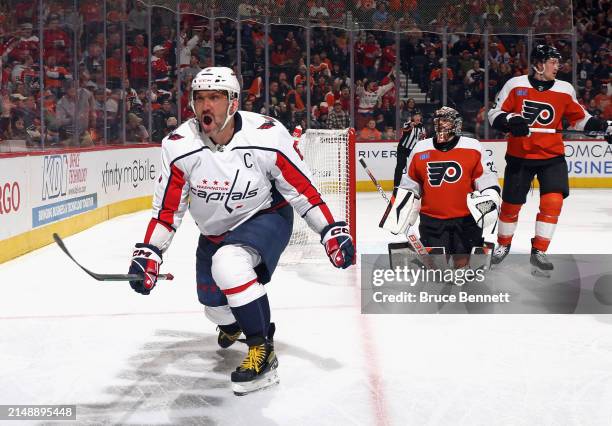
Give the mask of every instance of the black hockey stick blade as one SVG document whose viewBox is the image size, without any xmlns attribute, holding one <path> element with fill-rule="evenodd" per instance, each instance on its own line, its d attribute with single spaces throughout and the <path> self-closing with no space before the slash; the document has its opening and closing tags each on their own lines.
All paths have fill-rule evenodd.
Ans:
<svg viewBox="0 0 612 426">
<path fill-rule="evenodd" d="M 140 281 L 144 280 L 144 276 L 139 274 L 101 274 L 90 271 L 79 263 L 71 254 L 58 234 L 54 232 L 53 237 L 55 242 L 66 255 L 78 266 L 85 272 L 93 278 L 99 281 Z M 173 274 L 161 274 L 156 277 L 160 280 L 173 280 Z"/>
</svg>

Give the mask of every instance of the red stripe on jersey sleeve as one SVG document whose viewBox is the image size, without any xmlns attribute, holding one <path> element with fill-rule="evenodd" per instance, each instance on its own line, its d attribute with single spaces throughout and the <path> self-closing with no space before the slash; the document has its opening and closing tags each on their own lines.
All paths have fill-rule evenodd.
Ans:
<svg viewBox="0 0 612 426">
<path fill-rule="evenodd" d="M 317 190 L 312 184 L 295 166 L 279 153 L 276 153 L 276 166 L 279 168 L 284 179 L 297 190 L 299 194 L 305 195 L 312 206 L 318 205 L 325 218 L 330 224 L 334 222 L 333 216 Z"/>
<path fill-rule="evenodd" d="M 181 200 L 181 195 L 185 182 L 184 173 L 173 164 L 171 168 L 170 178 L 169 179 L 159 215 L 159 219 L 164 222 L 171 225 L 174 223 L 174 213 L 178 210 Z"/>
<path fill-rule="evenodd" d="M 152 218 L 149 223 L 146 232 L 145 236 L 144 241 L 145 244 L 149 244 L 151 240 L 151 238 L 155 229 L 158 224 L 166 228 L 169 232 L 173 232 L 174 230 L 172 227 L 165 223 L 161 221 L 154 218 Z"/>
</svg>

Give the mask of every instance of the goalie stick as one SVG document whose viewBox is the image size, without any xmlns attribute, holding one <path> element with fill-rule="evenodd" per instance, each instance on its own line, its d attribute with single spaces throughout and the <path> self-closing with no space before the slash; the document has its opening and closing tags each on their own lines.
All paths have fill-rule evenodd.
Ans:
<svg viewBox="0 0 612 426">
<path fill-rule="evenodd" d="M 58 234 L 54 232 L 53 237 L 55 242 L 66 255 L 78 266 L 90 276 L 99 281 L 140 281 L 144 280 L 144 276 L 139 274 L 103 274 L 92 272 L 80 264 L 71 254 Z M 156 278 L 159 280 L 173 280 L 173 274 L 161 274 Z"/>
</svg>

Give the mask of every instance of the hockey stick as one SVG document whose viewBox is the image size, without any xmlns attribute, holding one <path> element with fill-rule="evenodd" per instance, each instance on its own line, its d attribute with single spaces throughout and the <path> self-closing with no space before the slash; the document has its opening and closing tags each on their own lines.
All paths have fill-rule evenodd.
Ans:
<svg viewBox="0 0 612 426">
<path fill-rule="evenodd" d="M 387 203 L 391 202 L 379 183 L 378 182 L 369 169 L 363 158 L 360 158 L 359 161 L 362 166 L 377 189 L 378 191 Z"/>
<path fill-rule="evenodd" d="M 529 128 L 530 131 L 534 133 L 543 133 L 554 134 L 559 133 L 580 134 L 590 136 L 605 136 L 607 132 L 603 131 L 589 131 L 570 129 L 562 129 L 540 128 Z"/>
<path fill-rule="evenodd" d="M 70 253 L 62 240 L 57 233 L 53 233 L 53 238 L 56 243 L 65 254 L 78 266 L 90 276 L 99 281 L 143 281 L 145 276 L 138 274 L 101 274 L 92 272 L 80 264 Z M 157 280 L 173 280 L 173 274 L 161 274 L 157 276 Z"/>
<path fill-rule="evenodd" d="M 433 266 L 433 262 L 430 262 L 431 259 L 428 259 L 429 254 L 426 248 L 422 243 L 420 239 L 411 226 L 406 232 L 406 236 L 408 239 L 408 241 L 412 247 L 419 256 L 423 258 L 425 264 L 429 266 Z M 362 166 L 381 195 L 387 203 L 391 202 L 379 183 L 378 182 L 369 169 L 363 158 L 360 158 L 359 161 Z"/>
</svg>

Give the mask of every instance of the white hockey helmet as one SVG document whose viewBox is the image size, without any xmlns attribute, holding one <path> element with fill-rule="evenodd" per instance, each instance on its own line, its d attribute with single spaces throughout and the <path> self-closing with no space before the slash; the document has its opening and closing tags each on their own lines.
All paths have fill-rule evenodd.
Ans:
<svg viewBox="0 0 612 426">
<path fill-rule="evenodd" d="M 194 96 L 196 91 L 205 90 L 226 91 L 228 98 L 228 107 L 226 120 L 221 129 L 225 127 L 230 119 L 237 110 L 230 114 L 231 107 L 234 100 L 239 100 L 241 88 L 240 84 L 233 70 L 227 67 L 207 67 L 199 72 L 192 81 L 189 104 L 192 110 L 195 112 Z"/>
</svg>

